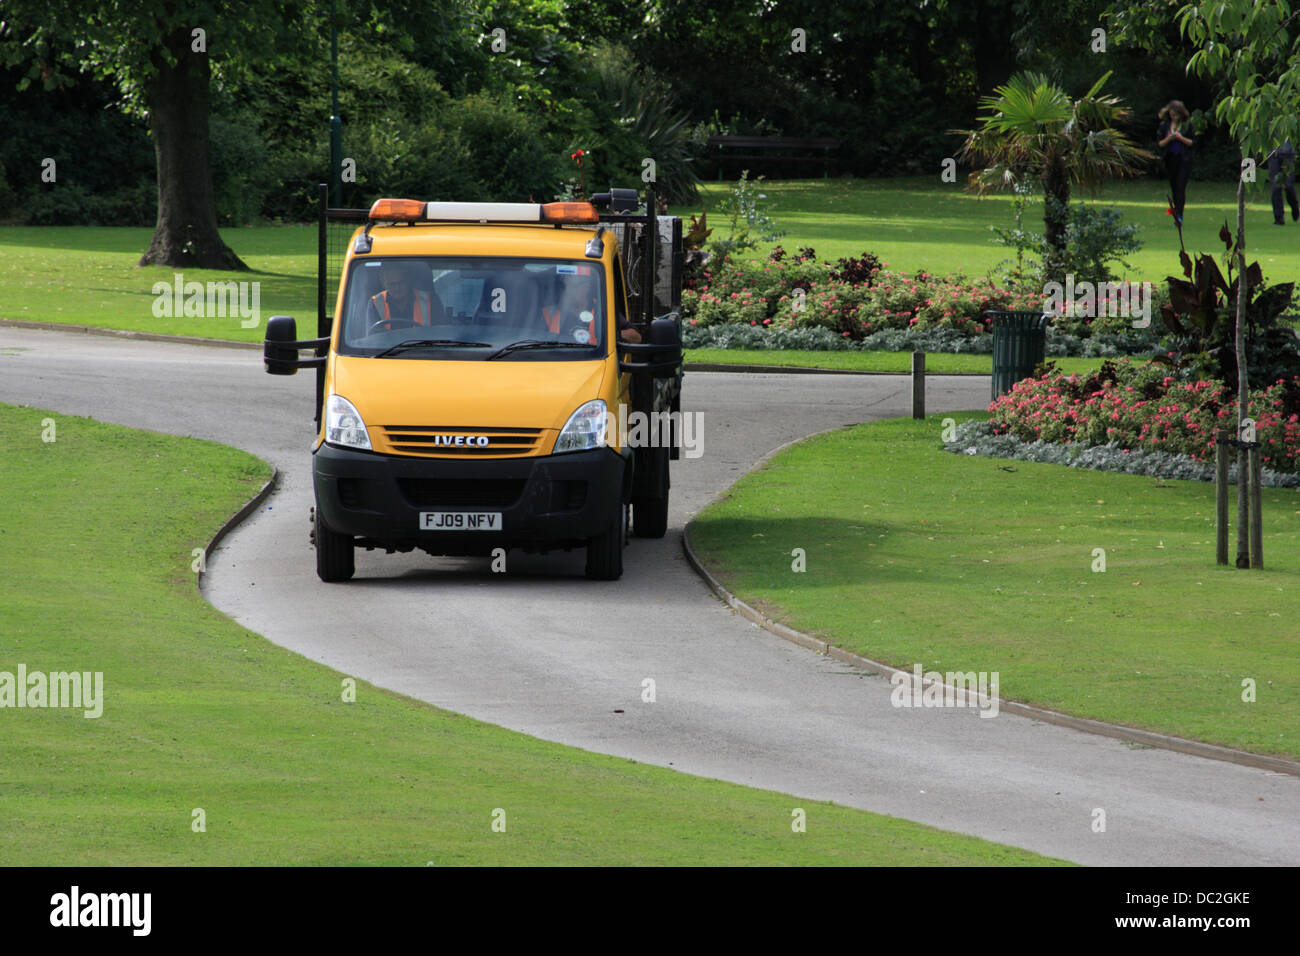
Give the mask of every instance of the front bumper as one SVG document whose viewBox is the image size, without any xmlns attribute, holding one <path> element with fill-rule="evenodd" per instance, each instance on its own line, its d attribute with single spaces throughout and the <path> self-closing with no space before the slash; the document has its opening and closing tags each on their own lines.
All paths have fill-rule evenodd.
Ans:
<svg viewBox="0 0 1300 956">
<path fill-rule="evenodd" d="M 441 459 L 375 454 L 322 444 L 313 455 L 313 480 L 317 509 L 332 530 L 364 539 L 357 544 L 401 550 L 421 549 L 438 555 L 487 555 L 498 547 L 536 549 L 579 546 L 606 529 L 619 503 L 628 499 L 631 461 L 608 448 L 560 455 L 501 459 Z M 423 531 L 420 527 L 420 512 L 501 512 L 501 532 Z"/>
</svg>

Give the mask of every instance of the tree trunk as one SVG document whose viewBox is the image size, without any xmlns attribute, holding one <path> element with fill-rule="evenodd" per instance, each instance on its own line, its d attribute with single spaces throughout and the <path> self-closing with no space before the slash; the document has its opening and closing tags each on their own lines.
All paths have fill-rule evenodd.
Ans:
<svg viewBox="0 0 1300 956">
<path fill-rule="evenodd" d="M 164 47 L 176 61 L 169 65 L 160 51 L 155 57 L 156 72 L 148 81 L 147 99 L 151 132 L 155 143 L 158 189 L 158 214 L 151 245 L 138 264 L 155 264 L 233 270 L 248 268 L 224 242 L 218 232 L 209 155 L 209 97 L 210 63 L 207 52 L 192 52 L 190 30 L 178 29 L 166 37 Z"/>
<path fill-rule="evenodd" d="M 1046 164 L 1043 175 L 1043 182 L 1045 198 L 1044 211 L 1044 275 L 1045 281 L 1064 282 L 1064 270 L 1066 247 L 1066 229 L 1069 213 L 1070 185 L 1064 159 L 1057 157 Z"/>
<path fill-rule="evenodd" d="M 1248 293 L 1247 286 L 1247 270 L 1244 243 L 1245 197 L 1244 179 L 1239 175 L 1237 190 L 1237 231 L 1236 248 L 1238 272 L 1238 285 L 1236 307 L 1235 352 L 1238 376 L 1238 440 L 1244 440 L 1243 424 L 1248 415 L 1248 373 L 1245 344 L 1245 316 Z M 1239 448 L 1237 481 L 1238 499 L 1237 555 L 1236 566 L 1241 569 L 1249 566 L 1248 456 L 1246 450 Z"/>
</svg>

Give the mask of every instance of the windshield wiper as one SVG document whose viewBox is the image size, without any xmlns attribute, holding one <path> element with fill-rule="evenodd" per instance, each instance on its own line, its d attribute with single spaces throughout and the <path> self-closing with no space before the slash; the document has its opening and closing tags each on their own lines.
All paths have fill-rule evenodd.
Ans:
<svg viewBox="0 0 1300 956">
<path fill-rule="evenodd" d="M 407 349 L 424 348 L 463 347 L 490 348 L 492 343 L 487 343 L 445 339 L 420 339 L 404 341 L 377 354 L 373 357 L 384 357 Z"/>
<path fill-rule="evenodd" d="M 531 339 L 514 342 L 502 347 L 486 357 L 484 361 L 492 360 L 499 356 L 515 350 L 542 348 L 576 348 L 589 349 L 596 348 L 596 344 L 559 341 L 546 341 Z"/>
</svg>

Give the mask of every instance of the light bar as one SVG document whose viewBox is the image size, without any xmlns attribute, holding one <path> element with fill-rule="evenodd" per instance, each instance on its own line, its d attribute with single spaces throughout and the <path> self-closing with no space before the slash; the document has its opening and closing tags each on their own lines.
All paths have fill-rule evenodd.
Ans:
<svg viewBox="0 0 1300 956">
<path fill-rule="evenodd" d="M 599 215 L 593 205 L 587 202 L 516 203 L 464 202 L 425 202 L 403 199 L 379 199 L 372 205 L 369 216 L 372 221 L 416 221 L 521 223 L 594 224 L 599 222 Z"/>
<path fill-rule="evenodd" d="M 395 221 L 414 221 L 424 218 L 426 204 L 420 201 L 405 199 L 378 199 L 372 206 L 369 213 L 370 220 Z"/>
<path fill-rule="evenodd" d="M 542 220 L 542 208 L 539 204 L 527 203 L 432 202 L 428 202 L 426 218 L 430 220 L 484 222 L 538 222 Z"/>
<path fill-rule="evenodd" d="M 545 204 L 541 207 L 542 215 L 544 221 L 555 223 L 599 223 L 599 216 L 594 206 L 587 202 L 554 202 Z"/>
</svg>

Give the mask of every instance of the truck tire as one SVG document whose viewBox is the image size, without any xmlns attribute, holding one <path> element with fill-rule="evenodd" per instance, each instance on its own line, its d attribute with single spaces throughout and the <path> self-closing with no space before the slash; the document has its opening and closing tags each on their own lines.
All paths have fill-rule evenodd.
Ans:
<svg viewBox="0 0 1300 956">
<path fill-rule="evenodd" d="M 641 495 L 633 498 L 633 531 L 636 537 L 656 539 L 664 537 L 668 524 L 669 486 L 668 473 L 670 456 L 667 450 L 657 449 L 653 457 L 654 462 L 653 467 L 658 473 L 652 487 L 662 488 L 662 496 Z"/>
<path fill-rule="evenodd" d="M 355 570 L 355 553 L 353 537 L 332 531 L 323 521 L 319 507 L 315 510 L 314 531 L 314 542 L 318 577 L 324 582 L 330 583 L 347 581 L 352 578 Z"/>
<path fill-rule="evenodd" d="M 585 574 L 588 579 L 597 580 L 616 580 L 621 577 L 623 569 L 623 552 L 626 530 L 626 508 L 620 501 L 611 516 L 611 520 L 602 533 L 591 538 L 587 541 Z"/>
<path fill-rule="evenodd" d="M 662 538 L 666 533 L 668 522 L 668 497 L 661 498 L 639 497 L 633 500 L 633 528 L 635 536 L 642 538 Z"/>
</svg>

